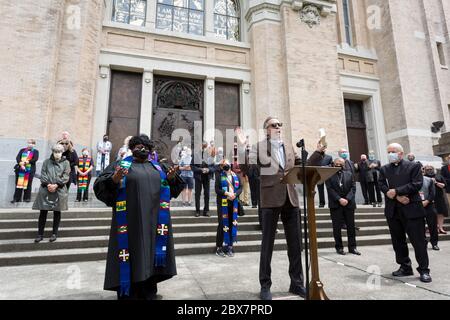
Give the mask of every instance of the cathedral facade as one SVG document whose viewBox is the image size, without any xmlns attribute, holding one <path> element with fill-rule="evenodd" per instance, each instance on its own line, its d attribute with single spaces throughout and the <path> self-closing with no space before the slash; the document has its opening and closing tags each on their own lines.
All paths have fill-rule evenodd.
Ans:
<svg viewBox="0 0 450 320">
<path fill-rule="evenodd" d="M 385 164 L 387 144 L 398 141 L 421 161 L 439 163 L 433 152 L 442 132 L 450 131 L 450 74 L 448 68 L 449 52 L 450 2 L 445 0 L 123 0 L 24 0 L 19 2 L 1 1 L 0 11 L 4 12 L 0 27 L 4 50 L 0 51 L 0 107 L 4 116 L 0 131 L 1 165 L 1 182 L 7 186 L 0 197 L 4 201 L 9 199 L 15 184 L 12 169 L 17 152 L 30 137 L 37 140 L 43 159 L 50 154 L 49 146 L 59 138 L 62 131 L 69 131 L 78 151 L 83 147 L 95 148 L 96 143 L 107 132 L 116 152 L 126 136 L 141 133 L 149 134 L 167 152 L 176 141 L 174 130 L 182 128 L 192 132 L 199 123 L 206 140 L 221 144 L 215 132 L 239 126 L 244 129 L 260 129 L 266 116 L 278 116 L 284 125 L 285 140 L 294 143 L 304 137 L 308 149 L 313 149 L 319 138 L 319 129 L 325 128 L 330 153 L 335 154 L 341 148 L 349 148 L 353 160 L 372 149 Z"/>
</svg>

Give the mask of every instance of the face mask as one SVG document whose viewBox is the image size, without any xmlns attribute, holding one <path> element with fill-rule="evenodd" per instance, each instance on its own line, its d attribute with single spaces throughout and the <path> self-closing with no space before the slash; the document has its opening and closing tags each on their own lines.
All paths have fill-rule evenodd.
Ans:
<svg viewBox="0 0 450 320">
<path fill-rule="evenodd" d="M 370 155 L 369 158 L 369 160 L 373 161 L 374 159 L 375 161 L 375 156 L 374 155 Z"/>
<path fill-rule="evenodd" d="M 85 151 L 81 154 L 83 154 L 83 156 L 87 157 L 89 154 L 87 151 Z"/>
<path fill-rule="evenodd" d="M 399 157 L 398 153 L 393 152 L 388 154 L 389 162 L 392 163 L 397 163 L 399 161 Z"/>
<path fill-rule="evenodd" d="M 33 144 L 28 144 L 28 148 L 31 149 L 33 149 L 35 145 Z"/>
<path fill-rule="evenodd" d="M 342 153 L 341 158 L 345 160 L 347 160 L 349 157 L 349 153 Z"/>
<path fill-rule="evenodd" d="M 53 155 L 54 159 L 58 161 L 61 160 L 62 156 L 62 153 L 60 152 L 53 152 Z"/>
<path fill-rule="evenodd" d="M 104 142 L 108 141 L 108 137 L 104 137 L 103 140 Z"/>
<path fill-rule="evenodd" d="M 141 149 L 137 149 L 133 150 L 133 156 L 140 159 L 148 159 L 150 153 L 148 149 L 143 148 Z"/>
<path fill-rule="evenodd" d="M 223 170 L 225 171 L 229 171 L 231 167 L 229 167 L 231 166 L 227 164 L 223 166 Z"/>
<path fill-rule="evenodd" d="M 414 158 L 408 158 L 409 161 L 412 162 L 416 159 Z"/>
<path fill-rule="evenodd" d="M 435 175 L 434 172 L 435 171 L 426 171 L 425 175 L 429 177 L 431 177 Z"/>
</svg>

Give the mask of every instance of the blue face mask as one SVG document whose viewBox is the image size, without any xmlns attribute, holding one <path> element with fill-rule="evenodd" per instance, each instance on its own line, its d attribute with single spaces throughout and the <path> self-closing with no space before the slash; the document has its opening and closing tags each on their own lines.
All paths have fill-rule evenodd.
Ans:
<svg viewBox="0 0 450 320">
<path fill-rule="evenodd" d="M 347 160 L 349 157 L 349 153 L 342 153 L 341 158 L 345 160 Z"/>
<path fill-rule="evenodd" d="M 399 161 L 399 157 L 398 153 L 392 152 L 388 154 L 389 162 L 392 163 L 397 163 Z"/>
<path fill-rule="evenodd" d="M 375 156 L 373 155 L 369 155 L 369 160 L 371 161 L 375 160 Z"/>
</svg>

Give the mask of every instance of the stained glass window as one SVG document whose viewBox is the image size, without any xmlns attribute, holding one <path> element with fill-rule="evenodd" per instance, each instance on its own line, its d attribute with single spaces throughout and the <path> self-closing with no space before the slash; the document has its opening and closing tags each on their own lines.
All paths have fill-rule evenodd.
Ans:
<svg viewBox="0 0 450 320">
<path fill-rule="evenodd" d="M 157 17 L 156 28 L 169 31 L 174 31 L 199 35 L 204 35 L 204 0 L 157 0 Z"/>
<path fill-rule="evenodd" d="M 112 21 L 134 25 L 139 26 L 144 26 L 146 18 L 146 8 L 147 0 L 114 0 L 113 5 L 113 10 Z"/>
<path fill-rule="evenodd" d="M 231 40 L 240 41 L 240 11 L 239 4 L 237 0 L 215 0 L 214 15 L 214 23 L 216 36 L 227 39 Z"/>
</svg>

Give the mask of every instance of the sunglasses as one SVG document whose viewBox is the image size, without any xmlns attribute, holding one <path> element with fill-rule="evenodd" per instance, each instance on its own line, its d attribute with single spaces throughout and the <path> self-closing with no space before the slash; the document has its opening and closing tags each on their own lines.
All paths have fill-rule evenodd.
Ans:
<svg viewBox="0 0 450 320">
<path fill-rule="evenodd" d="M 269 127 L 272 128 L 276 129 L 281 128 L 282 128 L 283 124 L 281 123 L 272 123 L 274 124 L 270 124 Z"/>
<path fill-rule="evenodd" d="M 69 145 L 69 143 L 60 143 L 63 145 Z"/>
</svg>

